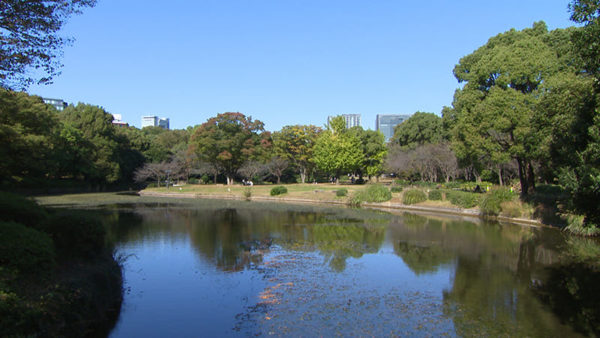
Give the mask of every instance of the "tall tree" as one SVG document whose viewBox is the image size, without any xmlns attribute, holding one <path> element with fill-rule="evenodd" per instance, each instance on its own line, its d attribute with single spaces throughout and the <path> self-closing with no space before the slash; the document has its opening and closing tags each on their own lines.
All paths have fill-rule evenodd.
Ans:
<svg viewBox="0 0 600 338">
<path fill-rule="evenodd" d="M 539 149 L 540 138 L 533 122 L 542 83 L 558 73 L 575 71 L 571 65 L 560 62 L 570 58 L 564 56 L 565 48 L 555 41 L 565 41 L 560 37 L 569 37 L 570 31 L 558 30 L 549 33 L 544 22 L 537 22 L 531 28 L 521 31 L 511 30 L 493 37 L 484 45 L 469 55 L 462 58 L 454 70 L 455 77 L 465 86 L 456 92 L 453 104 L 455 121 L 452 122 L 454 147 L 459 157 L 473 161 L 496 164 L 505 163 L 511 158 L 517 161 L 522 194 L 527 195 L 530 190 L 535 188 L 535 180 L 533 162 L 540 156 Z"/>
<path fill-rule="evenodd" d="M 337 183 L 341 174 L 353 171 L 361 166 L 364 158 L 361 145 L 360 140 L 355 134 L 348 132 L 345 125 L 345 119 L 341 116 L 337 116 L 331 120 L 326 130 L 321 133 L 315 145 L 313 161 L 319 169 L 329 174 L 333 175 Z"/>
<path fill-rule="evenodd" d="M 58 163 L 55 150 L 60 142 L 60 126 L 58 118 L 54 109 L 43 103 L 40 97 L 28 95 L 22 92 L 16 92 L 0 89 L 0 159 L 0 181 L 19 182 L 27 178 L 46 178 L 53 176 L 57 170 Z"/>
<path fill-rule="evenodd" d="M 363 159 L 359 168 L 357 168 L 358 173 L 361 178 L 365 173 L 369 178 L 373 177 L 377 177 L 382 173 L 384 159 L 387 153 L 387 149 L 385 141 L 385 137 L 381 131 L 365 130 L 362 127 L 358 126 L 350 129 L 349 132 L 351 133 L 360 140 L 361 148 Z"/>
<path fill-rule="evenodd" d="M 438 116 L 432 113 L 416 112 L 407 120 L 395 127 L 394 134 L 391 141 L 401 146 L 413 149 L 420 145 L 431 143 L 437 143 L 442 141 L 443 132 L 442 125 L 442 119 Z"/>
<path fill-rule="evenodd" d="M 584 27 L 574 33 L 572 39 L 578 54 L 582 60 L 584 72 L 583 76 L 585 81 L 590 76 L 593 80 L 593 95 L 582 95 L 579 100 L 570 96 L 568 102 L 574 101 L 586 104 L 579 104 L 574 118 L 569 119 L 574 122 L 569 126 L 576 137 L 578 142 L 573 144 L 568 152 L 572 158 L 575 154 L 572 162 L 564 167 L 562 180 L 572 192 L 573 196 L 574 207 L 578 213 L 585 215 L 585 225 L 589 227 L 600 227 L 600 205 L 598 201 L 600 197 L 600 0 L 573 0 L 569 6 L 572 20 L 579 23 L 583 23 Z"/>
<path fill-rule="evenodd" d="M 230 112 L 217 115 L 195 129 L 190 141 L 190 150 L 196 154 L 200 160 L 208 162 L 223 169 L 228 185 L 232 184 L 238 169 L 248 160 L 264 159 L 267 155 L 272 146 L 270 133 L 264 131 L 264 124 L 258 120 L 253 121 L 251 117 L 247 117 L 243 114 Z"/>
<path fill-rule="evenodd" d="M 86 146 L 89 147 L 85 151 L 87 155 L 85 167 L 81 168 L 83 176 L 88 180 L 100 184 L 113 183 L 122 178 L 122 173 L 119 158 L 119 140 L 116 134 L 116 130 L 112 123 L 113 117 L 102 108 L 97 106 L 79 103 L 75 106 L 69 106 L 60 115 L 64 125 L 79 130 L 83 138 L 87 141 Z"/>
<path fill-rule="evenodd" d="M 48 84 L 57 73 L 61 65 L 59 59 L 62 54 L 62 48 L 72 40 L 60 36 L 58 32 L 72 14 L 79 13 L 83 8 L 95 6 L 96 0 L 1 0 L 0 5 L 0 86 L 9 89 L 23 89 L 35 82 Z M 41 78 L 37 78 L 40 72 L 44 74 Z"/>
<path fill-rule="evenodd" d="M 279 131 L 273 133 L 273 144 L 275 154 L 290 161 L 297 169 L 300 175 L 302 183 L 305 183 L 307 175 L 310 173 L 314 165 L 311 160 L 313 156 L 313 151 L 317 138 L 321 132 L 321 128 L 311 125 L 295 125 L 293 126 L 285 126 Z"/>
</svg>

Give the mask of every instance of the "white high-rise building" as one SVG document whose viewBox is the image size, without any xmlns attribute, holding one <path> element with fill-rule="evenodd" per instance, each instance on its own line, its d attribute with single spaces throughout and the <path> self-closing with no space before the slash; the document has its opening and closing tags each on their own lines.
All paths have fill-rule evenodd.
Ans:
<svg viewBox="0 0 600 338">
<path fill-rule="evenodd" d="M 340 114 L 345 120 L 347 129 L 357 126 L 360 126 L 361 115 L 359 114 Z M 331 119 L 337 116 L 328 116 L 327 124 L 328 123 L 329 124 Z"/>
<path fill-rule="evenodd" d="M 156 116 L 143 116 L 141 122 L 142 122 L 141 126 L 142 128 L 151 126 L 155 127 L 156 126 L 161 127 L 165 129 L 169 129 L 169 125 L 170 123 L 169 118 L 160 118 Z"/>
</svg>

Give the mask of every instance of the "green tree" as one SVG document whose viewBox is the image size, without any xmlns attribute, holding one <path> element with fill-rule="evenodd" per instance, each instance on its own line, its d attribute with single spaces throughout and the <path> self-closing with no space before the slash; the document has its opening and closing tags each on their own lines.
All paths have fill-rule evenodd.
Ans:
<svg viewBox="0 0 600 338">
<path fill-rule="evenodd" d="M 1 181 L 10 182 L 20 182 L 26 179 L 44 179 L 55 175 L 59 164 L 56 160 L 56 147 L 59 142 L 59 137 L 60 124 L 54 109 L 43 102 L 40 97 L 32 96 L 22 92 L 16 92 L 0 89 L 0 159 L 0 169 Z"/>
<path fill-rule="evenodd" d="M 575 210 L 585 216 L 584 225 L 600 227 L 600 206 L 598 202 L 600 198 L 600 2 L 596 0 L 574 0 L 569 6 L 572 14 L 571 20 L 585 25 L 573 34 L 572 39 L 576 51 L 583 63 L 584 72 L 581 76 L 587 81 L 586 77 L 591 76 L 593 80 L 593 96 L 587 90 L 580 101 L 570 96 L 566 102 L 579 101 L 576 113 L 571 115 L 569 128 L 577 142 L 573 143 L 564 150 L 572 161 L 563 167 L 562 181 L 572 193 Z M 562 136 L 559 131 L 557 138 Z"/>
<path fill-rule="evenodd" d="M 0 5 L 0 86 L 6 88 L 13 89 L 17 88 L 22 89 L 35 82 L 40 72 L 44 74 L 37 82 L 42 83 L 49 83 L 57 73 L 61 65 L 59 59 L 62 53 L 62 49 L 70 40 L 59 35 L 58 32 L 72 14 L 79 13 L 84 7 L 91 7 L 95 5 L 96 0 L 1 0 Z"/>
<path fill-rule="evenodd" d="M 363 163 L 364 157 L 359 137 L 352 133 L 349 133 L 345 126 L 345 122 L 342 116 L 337 116 L 331 120 L 326 130 L 322 132 L 315 144 L 313 160 L 317 167 L 321 170 L 334 176 L 336 183 L 339 183 L 339 178 L 341 174 L 353 171 L 360 167 Z"/>
<path fill-rule="evenodd" d="M 366 130 L 359 126 L 350 129 L 348 133 L 351 133 L 360 140 L 361 148 L 363 159 L 361 162 L 361 166 L 357 169 L 360 179 L 365 173 L 370 178 L 374 176 L 377 177 L 383 170 L 383 163 L 387 153 L 387 149 L 385 141 L 385 136 L 380 131 Z"/>
<path fill-rule="evenodd" d="M 407 120 L 395 127 L 394 134 L 391 141 L 403 147 L 413 149 L 420 145 L 431 143 L 438 143 L 442 141 L 443 132 L 442 125 L 442 119 L 434 113 L 416 112 Z"/>
<path fill-rule="evenodd" d="M 272 146 L 270 133 L 264 131 L 264 124 L 258 120 L 253 121 L 251 117 L 247 117 L 240 113 L 224 113 L 211 118 L 207 122 L 196 128 L 190 140 L 190 151 L 196 153 L 199 159 L 222 169 L 227 179 L 227 185 L 232 184 L 237 171 L 248 160 L 265 159 Z"/>
<path fill-rule="evenodd" d="M 534 124 L 534 115 L 538 101 L 542 84 L 551 77 L 562 73 L 575 72 L 574 66 L 561 62 L 570 58 L 564 54 L 567 49 L 560 42 L 568 41 L 571 30 L 557 30 L 549 33 L 544 22 L 537 22 L 531 28 L 521 31 L 511 30 L 493 37 L 484 45 L 471 54 L 462 58 L 454 70 L 455 77 L 465 86 L 456 92 L 453 103 L 455 120 L 448 123 L 453 126 L 453 145 L 459 159 L 480 168 L 485 165 L 496 165 L 507 162 L 511 158 L 517 161 L 522 194 L 527 195 L 529 191 L 535 189 L 534 161 L 540 157 L 540 136 Z"/>
<path fill-rule="evenodd" d="M 307 175 L 312 171 L 314 165 L 311 160 L 313 156 L 313 150 L 317 139 L 322 129 L 313 125 L 296 125 L 292 126 L 285 126 L 279 131 L 273 133 L 273 145 L 275 154 L 290 161 L 297 169 L 300 175 L 302 183 L 305 183 Z"/>
<path fill-rule="evenodd" d="M 112 124 L 113 117 L 102 108 L 97 106 L 79 103 L 75 106 L 70 106 L 65 109 L 61 115 L 61 119 L 67 128 L 76 128 L 87 142 L 79 146 L 87 148 L 80 150 L 86 154 L 86 165 L 81 169 L 81 173 L 86 180 L 97 184 L 114 183 L 122 177 L 119 159 L 119 141 L 116 135 L 115 127 Z"/>
</svg>

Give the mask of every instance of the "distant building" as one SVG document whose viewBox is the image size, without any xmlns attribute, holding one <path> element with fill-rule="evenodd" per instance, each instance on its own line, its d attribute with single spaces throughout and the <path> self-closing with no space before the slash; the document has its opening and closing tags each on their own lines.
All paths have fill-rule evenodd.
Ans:
<svg viewBox="0 0 600 338">
<path fill-rule="evenodd" d="M 156 126 L 160 127 L 164 129 L 169 129 L 169 118 L 160 118 L 156 116 L 143 116 L 142 119 L 142 124 L 141 126 L 142 128 L 150 126 Z"/>
<path fill-rule="evenodd" d="M 128 123 L 122 121 L 122 115 L 120 114 L 112 114 L 113 118 L 112 124 L 116 126 L 124 127 L 128 127 Z"/>
<path fill-rule="evenodd" d="M 61 99 L 43 98 L 44 103 L 54 106 L 58 111 L 61 111 L 69 105 Z"/>
<path fill-rule="evenodd" d="M 360 126 L 361 115 L 359 114 L 341 114 L 341 115 L 345 120 L 346 124 L 346 128 L 351 128 L 356 126 Z M 337 116 L 328 116 L 327 124 L 328 123 L 329 124 L 331 119 Z"/>
<path fill-rule="evenodd" d="M 406 120 L 411 116 L 409 115 L 385 114 L 377 114 L 376 119 L 376 127 L 375 127 L 377 131 L 381 131 L 385 137 L 385 141 L 388 142 L 393 136 L 395 127 Z"/>
</svg>

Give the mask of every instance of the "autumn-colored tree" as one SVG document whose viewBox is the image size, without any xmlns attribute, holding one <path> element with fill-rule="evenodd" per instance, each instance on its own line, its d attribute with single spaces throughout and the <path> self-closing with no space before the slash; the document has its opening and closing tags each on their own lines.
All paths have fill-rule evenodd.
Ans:
<svg viewBox="0 0 600 338">
<path fill-rule="evenodd" d="M 284 158 L 290 161 L 298 171 L 300 175 L 302 183 L 305 183 L 308 174 L 311 172 L 314 165 L 312 161 L 314 147 L 318 137 L 321 132 L 321 128 L 311 125 L 296 125 L 292 126 L 285 126 L 279 131 L 273 133 L 273 139 L 274 151 L 277 156 Z"/>
<path fill-rule="evenodd" d="M 270 133 L 264 131 L 264 124 L 258 120 L 254 121 L 250 118 L 240 113 L 227 112 L 210 119 L 195 130 L 190 140 L 190 151 L 196 153 L 199 159 L 210 163 L 221 168 L 227 179 L 227 184 L 231 185 L 238 170 L 246 160 L 260 159 L 264 160 L 272 146 Z"/>
</svg>

